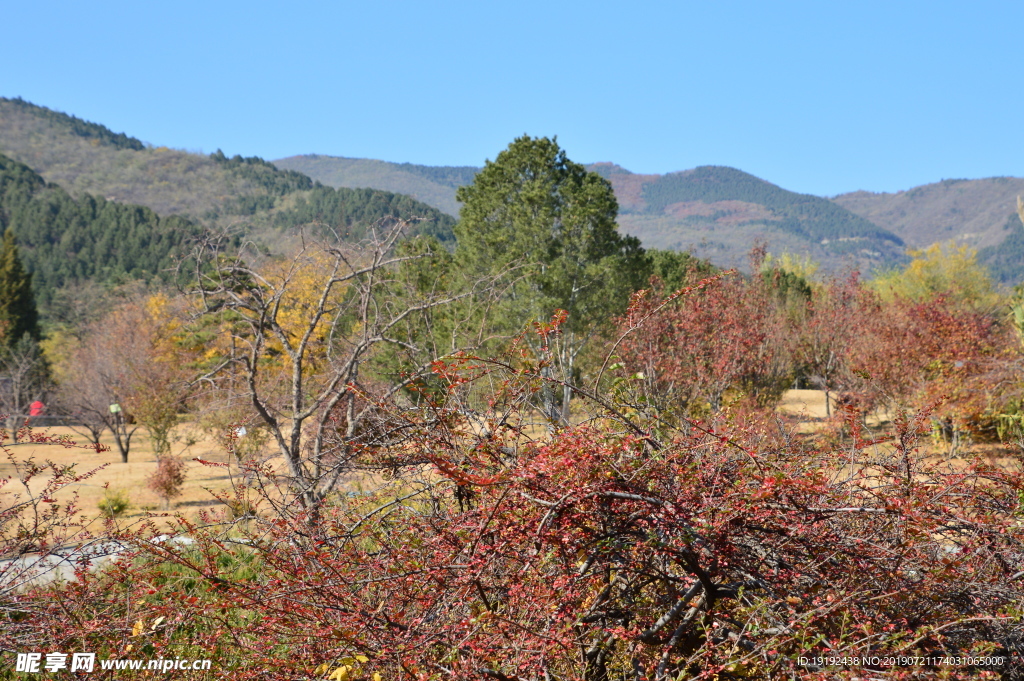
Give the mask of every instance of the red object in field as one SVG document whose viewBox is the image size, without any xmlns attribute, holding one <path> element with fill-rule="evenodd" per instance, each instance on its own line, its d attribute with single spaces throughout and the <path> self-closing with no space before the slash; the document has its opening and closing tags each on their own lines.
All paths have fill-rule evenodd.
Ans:
<svg viewBox="0 0 1024 681">
<path fill-rule="evenodd" d="M 38 400 L 37 400 L 30 404 L 30 416 L 34 417 L 43 415 L 45 408 L 45 404 Z"/>
</svg>

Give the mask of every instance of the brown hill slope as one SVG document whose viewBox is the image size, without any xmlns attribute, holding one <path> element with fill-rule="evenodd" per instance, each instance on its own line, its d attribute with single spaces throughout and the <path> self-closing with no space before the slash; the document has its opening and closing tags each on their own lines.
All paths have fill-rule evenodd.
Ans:
<svg viewBox="0 0 1024 681">
<path fill-rule="evenodd" d="M 0 98 L 0 153 L 28 166 L 48 182 L 61 186 L 77 199 L 91 194 L 111 202 L 135 204 L 148 207 L 160 215 L 183 215 L 206 224 L 259 235 L 268 245 L 279 241 L 290 228 L 320 229 L 322 223 L 358 239 L 368 225 L 385 216 L 421 218 L 417 229 L 451 242 L 453 219 L 433 208 L 400 194 L 372 189 L 335 189 L 317 184 L 306 175 L 274 166 L 259 158 L 228 157 L 219 151 L 209 155 L 149 146 L 139 140 L 91 122 L 19 99 Z"/>
<path fill-rule="evenodd" d="M 326 185 L 338 188 L 373 188 L 407 195 L 434 207 L 454 217 L 458 217 L 459 205 L 455 198 L 455 192 L 458 187 L 471 182 L 478 168 L 470 167 L 443 167 L 427 166 L 405 163 L 400 164 L 370 159 L 359 159 L 308 154 L 274 160 L 278 168 L 300 172 Z"/>
<path fill-rule="evenodd" d="M 1015 214 L 1017 196 L 1024 195 L 1024 178 L 998 177 L 976 180 L 946 180 L 896 193 L 873 193 L 861 191 L 834 196 L 834 202 L 882 227 L 897 233 L 910 247 L 919 248 L 941 241 L 958 240 L 980 249 L 1001 244 L 1007 235 L 1005 228 L 1008 216 Z"/>
<path fill-rule="evenodd" d="M 259 185 L 226 169 L 207 156 L 161 147 L 147 147 L 138 140 L 124 135 L 114 135 L 104 128 L 21 100 L 0 98 L 0 152 L 29 166 L 49 182 L 58 184 L 76 197 L 91 194 L 126 203 L 144 205 L 162 215 L 178 214 L 201 218 L 212 210 L 221 209 L 232 197 L 264 193 Z"/>
</svg>

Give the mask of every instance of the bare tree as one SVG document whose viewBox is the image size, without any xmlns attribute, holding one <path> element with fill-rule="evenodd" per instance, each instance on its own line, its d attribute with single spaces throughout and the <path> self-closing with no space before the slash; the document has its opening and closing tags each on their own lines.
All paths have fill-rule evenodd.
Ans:
<svg viewBox="0 0 1024 681">
<path fill-rule="evenodd" d="M 192 291 L 196 324 L 219 327 L 220 358 L 198 382 L 242 381 L 252 408 L 269 430 L 277 452 L 286 462 L 294 493 L 302 507 L 315 517 L 320 504 L 336 488 L 351 464 L 375 439 L 388 436 L 388 427 L 378 422 L 380 403 L 396 399 L 404 389 L 430 375 L 431 363 L 438 353 L 452 354 L 478 343 L 479 335 L 463 333 L 478 312 L 470 309 L 486 282 L 460 287 L 458 293 L 445 286 L 402 284 L 401 268 L 412 263 L 428 264 L 418 272 L 429 278 L 431 258 L 451 257 L 434 249 L 397 249 L 408 225 L 403 220 L 377 224 L 366 241 L 354 245 L 341 240 L 304 242 L 286 262 L 262 259 L 256 249 L 244 248 L 233 259 L 226 259 L 219 240 L 211 239 L 199 244 L 194 259 L 196 288 Z M 406 325 L 442 308 L 457 318 L 448 317 L 446 327 L 459 330 L 442 349 L 435 333 L 405 334 Z M 374 375 L 368 367 L 390 348 L 401 348 L 407 363 L 400 375 Z"/>
<path fill-rule="evenodd" d="M 158 454 L 168 452 L 168 432 L 176 421 L 180 404 L 184 398 L 183 357 L 160 356 L 158 325 L 141 300 L 124 303 L 87 327 L 80 342 L 69 353 L 61 372 L 64 377 L 58 402 L 63 412 L 86 428 L 96 442 L 105 428 L 111 431 L 122 462 L 127 462 L 133 436 L 141 424 L 149 429 Z"/>
</svg>

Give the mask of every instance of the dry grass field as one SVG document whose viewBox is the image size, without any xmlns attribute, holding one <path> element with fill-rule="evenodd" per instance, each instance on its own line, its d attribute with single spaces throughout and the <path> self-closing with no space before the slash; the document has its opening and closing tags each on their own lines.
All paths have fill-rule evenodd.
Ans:
<svg viewBox="0 0 1024 681">
<path fill-rule="evenodd" d="M 787 390 L 778 407 L 779 414 L 793 418 L 797 423 L 795 430 L 801 433 L 812 433 L 820 430 L 827 418 L 824 392 L 819 390 Z M 1009 470 L 1019 470 L 1021 466 L 1021 457 L 1020 452 L 1004 444 L 989 442 L 969 444 L 970 451 L 981 456 L 989 464 Z M 964 462 L 960 458 L 949 459 L 945 444 L 933 441 L 926 436 L 919 443 L 921 452 L 933 462 L 940 461 L 955 466 Z M 890 414 L 883 412 L 872 412 L 867 415 L 866 422 L 871 429 L 889 426 Z M 890 444 L 877 445 L 881 449 L 890 449 Z M 833 414 L 835 409 L 833 401 Z"/>
<path fill-rule="evenodd" d="M 148 432 L 141 428 L 134 436 L 127 464 L 122 463 L 110 434 L 106 433 L 101 441 L 111 449 L 100 453 L 87 446 L 87 439 L 67 428 L 53 428 L 43 431 L 55 436 L 68 435 L 80 445 L 69 449 L 55 444 L 3 443 L 5 452 L 0 453 L 0 479 L 12 476 L 15 471 L 7 455 L 19 461 L 32 458 L 37 462 L 51 461 L 62 466 L 73 465 L 78 473 L 97 470 L 93 476 L 62 491 L 57 498 L 60 503 L 68 503 L 76 494 L 79 511 L 85 515 L 99 517 L 99 503 L 108 490 L 121 491 L 129 498 L 131 507 L 122 517 L 129 522 L 163 510 L 163 501 L 145 485 L 157 466 Z M 200 432 L 190 424 L 182 424 L 176 431 L 173 452 L 187 462 L 187 475 L 182 495 L 172 501 L 171 509 L 193 518 L 202 510 L 214 510 L 224 507 L 212 494 L 230 489 L 232 475 L 238 472 L 236 467 L 211 467 L 195 462 L 196 458 L 219 463 L 230 463 L 228 453 L 210 437 Z M 789 390 L 778 407 L 780 415 L 787 417 L 799 432 L 812 433 L 824 426 L 826 414 L 824 393 L 817 390 Z M 993 464 L 1013 468 L 1020 467 L 1019 455 L 998 444 L 977 444 L 970 448 L 981 453 Z M 21 491 L 19 483 L 13 479 L 6 487 L 0 489 L 0 508 L 8 506 L 11 493 Z M 31 481 L 33 492 L 39 492 L 45 483 L 45 474 Z M 880 416 L 868 417 L 869 427 L 878 425 Z M 927 438 L 922 443 L 925 449 L 932 449 Z M 937 449 L 931 456 L 946 458 Z M 190 446 L 183 445 L 190 439 L 196 442 Z"/>
<path fill-rule="evenodd" d="M 88 446 L 88 440 L 67 428 L 58 427 L 41 430 L 54 436 L 69 435 L 79 446 L 68 448 L 55 444 L 12 443 L 8 440 L 3 443 L 5 452 L 0 453 L 0 479 L 10 477 L 15 472 L 9 456 L 20 462 L 32 458 L 38 463 L 49 461 L 62 466 L 73 465 L 78 473 L 98 470 L 92 477 L 63 489 L 56 499 L 61 503 L 67 503 L 77 494 L 79 511 L 90 516 L 99 516 L 99 503 L 108 489 L 123 491 L 128 497 L 132 506 L 122 517 L 129 519 L 145 517 L 150 511 L 163 511 L 163 501 L 145 484 L 156 468 L 156 461 L 148 433 L 141 428 L 133 438 L 127 464 L 123 463 L 110 434 L 106 432 L 100 442 L 110 447 L 109 451 L 98 453 Z M 227 452 L 201 433 L 196 433 L 188 423 L 177 428 L 175 436 L 179 441 L 171 450 L 187 462 L 187 475 L 182 495 L 172 500 L 172 508 L 190 515 L 201 509 L 212 509 L 221 505 L 210 492 L 229 489 L 231 484 L 230 474 L 235 468 L 209 467 L 192 460 L 196 458 L 217 462 L 228 462 Z M 0 508 L 6 506 L 4 497 L 22 490 L 18 481 L 12 480 L 0 493 Z M 46 482 L 43 474 L 30 482 L 33 491 L 39 491 Z M 199 440 L 190 447 L 183 447 L 187 436 Z"/>
<path fill-rule="evenodd" d="M 787 390 L 778 408 L 779 412 L 783 414 L 810 419 L 826 419 L 826 409 L 824 392 L 819 390 Z"/>
</svg>

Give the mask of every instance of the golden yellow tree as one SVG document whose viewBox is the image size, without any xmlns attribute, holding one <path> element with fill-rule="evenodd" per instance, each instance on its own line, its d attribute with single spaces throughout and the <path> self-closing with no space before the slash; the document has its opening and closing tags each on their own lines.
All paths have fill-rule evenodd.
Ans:
<svg viewBox="0 0 1024 681">
<path fill-rule="evenodd" d="M 976 311 L 990 311 L 999 305 L 1000 299 L 987 270 L 977 259 L 977 251 L 969 246 L 950 241 L 945 243 L 936 243 L 925 249 L 908 251 L 911 260 L 903 269 L 893 270 L 875 278 L 871 285 L 885 301 L 898 297 L 917 302 L 923 302 L 939 295 L 944 295 L 957 304 Z"/>
</svg>

